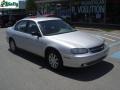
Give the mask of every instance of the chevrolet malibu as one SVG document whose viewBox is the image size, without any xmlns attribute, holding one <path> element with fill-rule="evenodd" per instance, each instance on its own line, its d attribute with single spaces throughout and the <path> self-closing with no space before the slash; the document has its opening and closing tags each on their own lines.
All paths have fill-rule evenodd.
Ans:
<svg viewBox="0 0 120 90">
<path fill-rule="evenodd" d="M 16 52 L 18 49 L 22 49 L 38 55 L 46 59 L 49 65 L 52 69 L 60 69 L 64 66 L 77 68 L 82 67 L 87 67 L 95 64 L 103 60 L 108 54 L 109 48 L 104 39 L 101 38 L 91 34 L 83 32 L 82 31 L 73 29 L 72 27 L 60 19 L 59 18 L 49 17 L 28 17 L 30 18 L 25 18 L 17 22 L 13 27 L 9 27 L 6 32 L 7 36 L 7 40 L 9 44 L 10 49 L 12 52 Z"/>
</svg>

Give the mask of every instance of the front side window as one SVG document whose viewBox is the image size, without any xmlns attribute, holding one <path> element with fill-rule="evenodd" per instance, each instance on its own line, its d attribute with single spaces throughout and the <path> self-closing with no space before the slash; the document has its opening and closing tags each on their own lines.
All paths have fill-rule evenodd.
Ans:
<svg viewBox="0 0 120 90">
<path fill-rule="evenodd" d="M 16 24 L 14 29 L 17 31 L 24 32 L 26 31 L 27 25 L 27 21 L 21 21 Z"/>
<path fill-rule="evenodd" d="M 38 22 L 41 29 L 41 31 L 43 34 L 43 35 L 47 36 L 51 35 L 55 35 L 60 34 L 67 33 L 75 31 L 72 27 L 63 21 L 61 20 L 51 20 L 47 21 L 44 21 Z"/>
<path fill-rule="evenodd" d="M 29 21 L 28 28 L 27 29 L 27 33 L 31 34 L 33 32 L 39 32 L 39 29 L 36 23 L 32 21 Z"/>
</svg>

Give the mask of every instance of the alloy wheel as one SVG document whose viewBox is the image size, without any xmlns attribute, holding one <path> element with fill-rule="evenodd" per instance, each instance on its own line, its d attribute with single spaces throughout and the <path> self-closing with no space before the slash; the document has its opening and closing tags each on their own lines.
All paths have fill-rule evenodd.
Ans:
<svg viewBox="0 0 120 90">
<path fill-rule="evenodd" d="M 53 69 L 57 69 L 59 66 L 59 59 L 57 55 L 53 53 L 50 53 L 48 57 L 49 63 L 49 64 Z"/>
</svg>

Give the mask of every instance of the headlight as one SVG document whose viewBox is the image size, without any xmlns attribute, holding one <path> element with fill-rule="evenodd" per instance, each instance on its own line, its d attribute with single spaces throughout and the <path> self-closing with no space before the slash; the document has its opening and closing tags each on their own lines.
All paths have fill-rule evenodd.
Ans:
<svg viewBox="0 0 120 90">
<path fill-rule="evenodd" d="M 71 53 L 74 54 L 83 54 L 88 53 L 88 49 L 84 48 L 75 48 L 71 50 Z"/>
</svg>

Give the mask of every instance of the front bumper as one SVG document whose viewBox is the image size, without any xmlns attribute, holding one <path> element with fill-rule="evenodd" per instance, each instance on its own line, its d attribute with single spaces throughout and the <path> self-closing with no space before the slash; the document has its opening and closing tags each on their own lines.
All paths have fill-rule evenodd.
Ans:
<svg viewBox="0 0 120 90">
<path fill-rule="evenodd" d="M 87 67 L 95 64 L 101 61 L 107 56 L 109 51 L 109 47 L 106 47 L 105 49 L 97 53 L 90 53 L 82 55 L 67 55 L 63 56 L 63 65 L 69 67 L 73 67 L 77 68 L 82 67 Z"/>
</svg>

